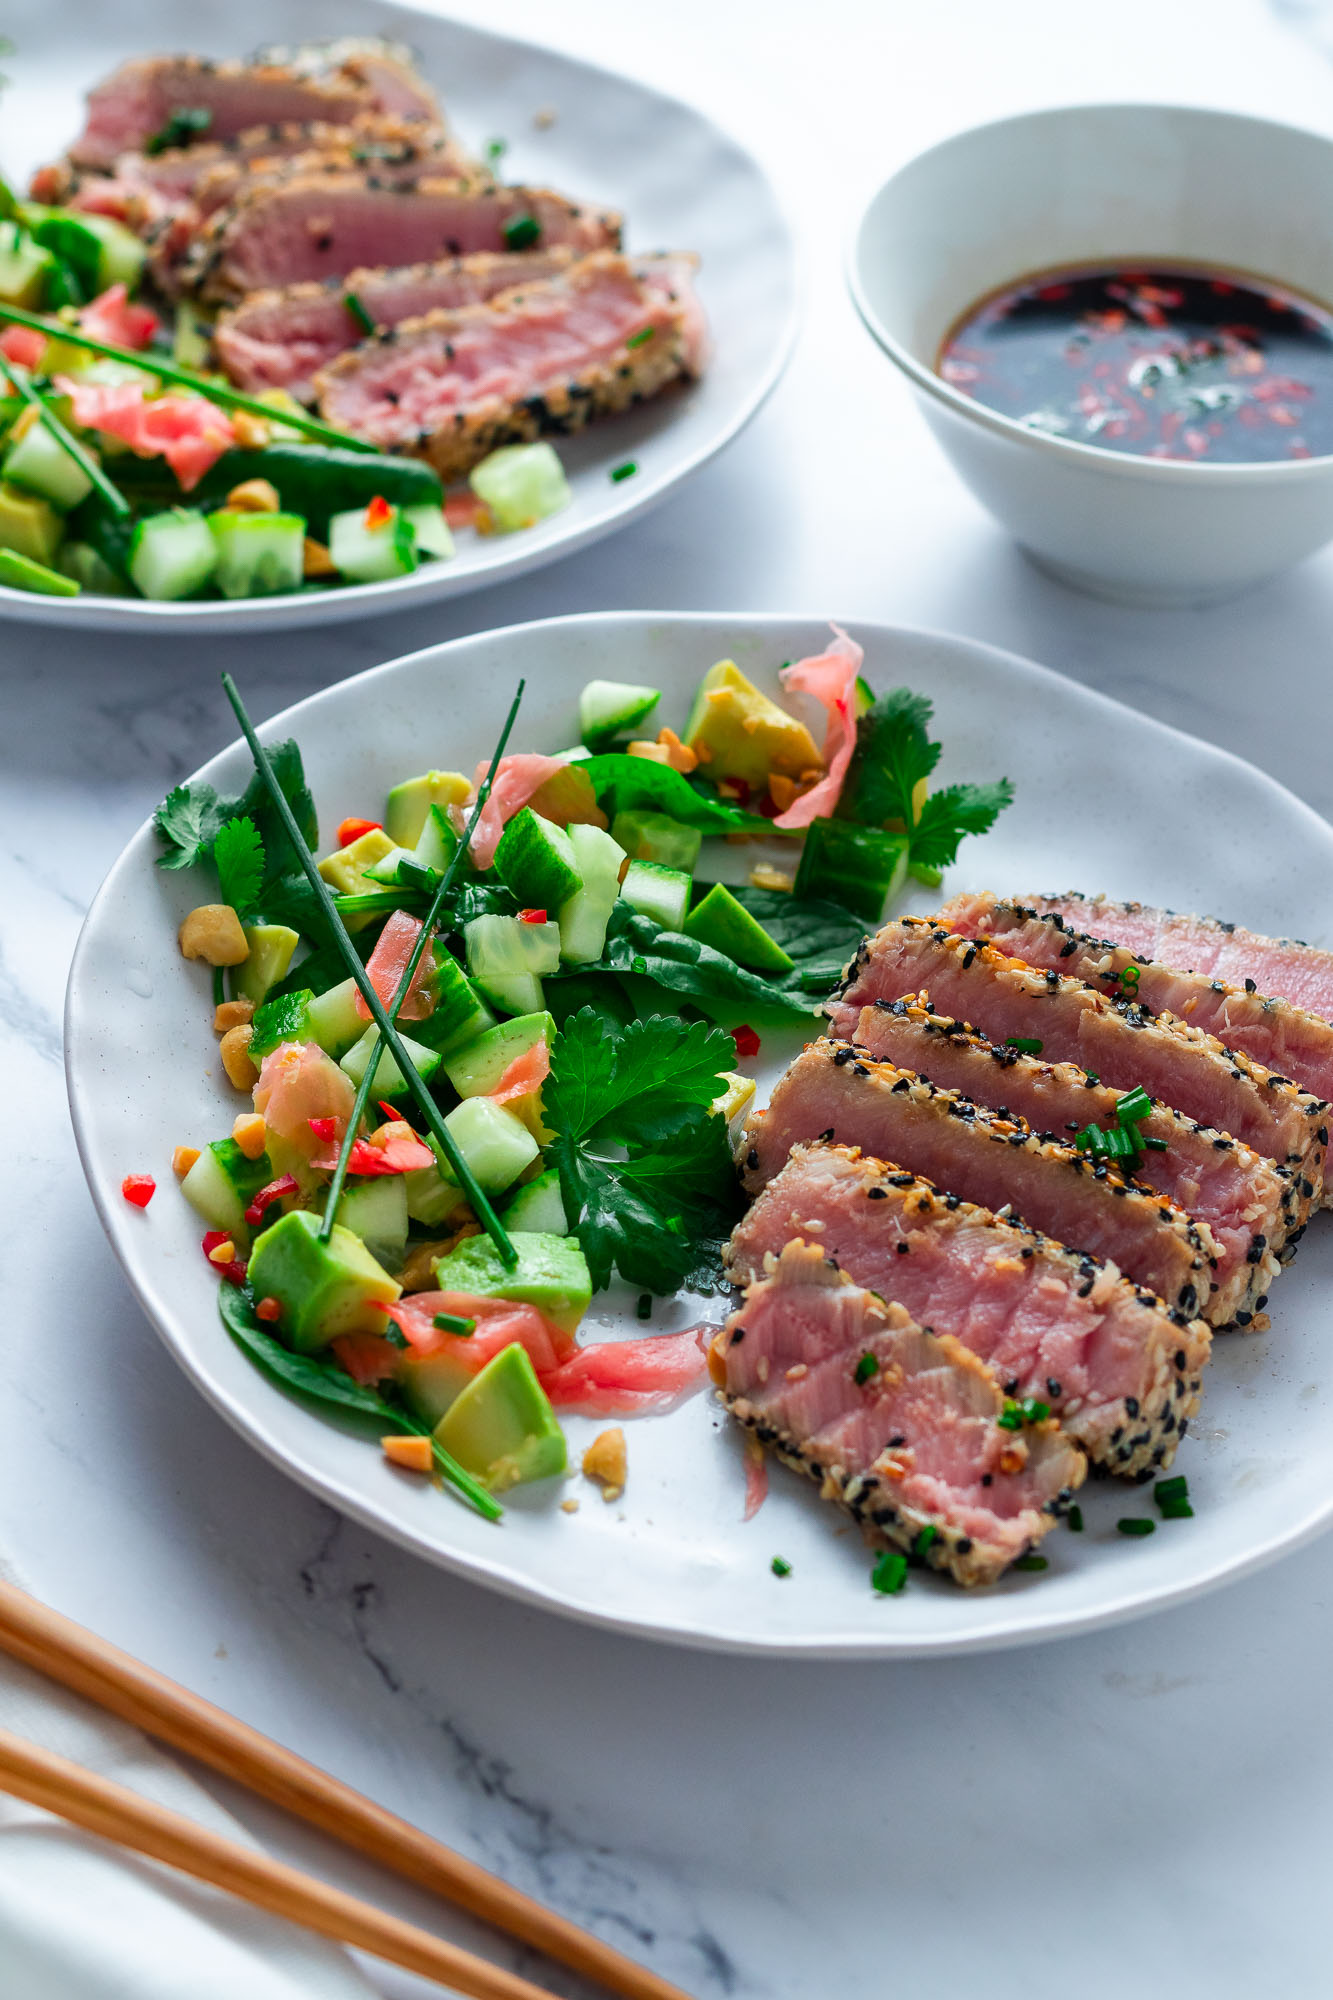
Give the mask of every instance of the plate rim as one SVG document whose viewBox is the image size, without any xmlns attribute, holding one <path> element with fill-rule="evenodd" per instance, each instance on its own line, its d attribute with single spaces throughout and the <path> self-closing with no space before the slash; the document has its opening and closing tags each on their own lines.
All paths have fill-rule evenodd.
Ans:
<svg viewBox="0 0 1333 2000">
<path fill-rule="evenodd" d="M 173 1309 L 153 1284 L 151 1252 L 122 1239 L 110 1181 L 95 1170 L 94 1147 L 82 1108 L 78 1053 L 84 960 L 95 947 L 101 915 L 122 881 L 155 853 L 151 816 L 130 835 L 89 904 L 71 956 L 63 1013 L 63 1061 L 69 1110 L 79 1158 L 95 1211 L 124 1277 L 154 1331 L 187 1378 L 246 1441 L 316 1498 L 433 1566 L 529 1606 L 640 1640 L 738 1656 L 855 1662 L 977 1654 L 1078 1636 L 1189 1602 L 1298 1550 L 1333 1526 L 1333 1490 L 1240 1557 L 1221 1556 L 1197 1574 L 1148 1589 L 1124 1589 L 1097 1606 L 1034 1617 L 1031 1599 L 1016 1595 L 1009 1616 L 973 1634 L 850 1634 L 828 1637 L 707 1630 L 676 1620 L 618 1614 L 613 1608 L 569 1599 L 538 1577 L 523 1577 L 484 1556 L 428 1543 L 409 1523 L 313 1465 L 294 1458 L 261 1415 L 257 1417 L 181 1348 L 170 1330 Z M 854 617 L 842 621 L 871 642 L 943 644 L 1017 670 L 1038 688 L 1056 689 L 1096 712 L 1129 715 L 1159 737 L 1216 760 L 1221 769 L 1238 771 L 1309 824 L 1310 832 L 1333 841 L 1333 826 L 1281 782 L 1244 758 L 1010 650 L 960 633 Z M 517 634 L 611 626 L 688 628 L 724 624 L 756 634 L 780 625 L 827 624 L 808 613 L 636 610 L 573 613 L 491 628 L 422 647 L 308 694 L 258 725 L 262 741 L 298 730 L 302 712 L 385 675 Z M 181 782 L 216 780 L 221 766 L 245 751 L 238 736 Z"/>
<path fill-rule="evenodd" d="M 792 220 L 774 180 L 756 154 L 691 100 L 605 63 L 570 54 L 542 38 L 504 33 L 439 11 L 419 0 L 362 0 L 376 16 L 411 17 L 494 46 L 535 54 L 613 85 L 626 86 L 692 120 L 745 162 L 769 200 L 787 275 L 788 302 L 765 365 L 717 431 L 676 466 L 644 481 L 616 485 L 617 510 L 569 531 L 555 543 L 517 548 L 508 559 L 476 572 L 451 572 L 448 564 L 427 565 L 408 576 L 302 596 L 240 599 L 233 602 L 168 602 L 93 596 L 81 604 L 78 598 L 49 597 L 0 584 L 0 619 L 88 632 L 192 632 L 216 634 L 301 629 L 416 610 L 503 584 L 610 536 L 651 511 L 716 458 L 748 428 L 786 373 L 801 325 L 803 261 Z"/>
</svg>

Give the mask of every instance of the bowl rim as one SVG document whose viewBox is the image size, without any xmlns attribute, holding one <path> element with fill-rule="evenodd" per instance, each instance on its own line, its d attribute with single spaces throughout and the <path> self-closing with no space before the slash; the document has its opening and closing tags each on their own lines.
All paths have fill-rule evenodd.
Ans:
<svg viewBox="0 0 1333 2000">
<path fill-rule="evenodd" d="M 1260 128 L 1305 138 L 1333 150 L 1333 136 L 1292 122 L 1210 106 L 1144 99 L 1062 103 L 968 125 L 909 156 L 878 186 L 855 218 L 845 252 L 845 278 L 855 309 L 872 338 L 916 388 L 961 419 L 1073 466 L 1081 462 L 1091 471 L 1107 472 L 1131 480 L 1155 480 L 1165 483 L 1211 482 L 1219 486 L 1317 480 L 1333 466 L 1333 450 L 1304 458 L 1245 463 L 1153 458 L 1125 453 L 1031 428 L 972 398 L 948 383 L 889 331 L 871 301 L 863 276 L 865 234 L 872 214 L 889 189 L 910 170 L 964 140 L 1006 129 L 1064 118 L 1132 112 Z M 1272 274 L 1272 283 L 1286 286 L 1290 282 Z"/>
</svg>

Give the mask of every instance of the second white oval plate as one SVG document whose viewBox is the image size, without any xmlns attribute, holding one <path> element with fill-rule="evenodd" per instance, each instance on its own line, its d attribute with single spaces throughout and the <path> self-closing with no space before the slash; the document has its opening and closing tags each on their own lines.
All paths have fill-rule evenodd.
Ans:
<svg viewBox="0 0 1333 2000">
<path fill-rule="evenodd" d="M 625 213 L 627 247 L 636 252 L 671 247 L 700 253 L 698 289 L 709 323 L 713 356 L 702 381 L 556 444 L 575 495 L 569 508 L 533 529 L 498 537 L 459 536 L 457 556 L 393 581 L 271 598 L 174 604 L 103 596 L 55 599 L 0 586 L 0 614 L 95 629 L 239 631 L 347 620 L 409 608 L 495 583 L 571 553 L 646 511 L 723 448 L 759 408 L 785 366 L 796 320 L 794 247 L 770 185 L 754 159 L 698 111 L 643 84 L 551 50 L 377 0 L 363 0 L 337 20 L 310 0 L 231 0 L 224 14 L 199 15 L 197 51 L 236 56 L 262 43 L 310 41 L 338 33 L 380 34 L 412 44 L 463 142 L 478 152 L 491 138 L 505 138 L 504 178 L 550 186 Z M 175 0 L 74 0 L 53 9 L 45 0 L 18 0 L 6 10 L 7 70 L 0 169 L 18 184 L 78 133 L 85 90 L 126 57 L 180 47 L 190 37 Z M 638 473 L 613 483 L 611 469 L 632 459 Z M 554 112 L 549 127 L 533 121 Z"/>
<path fill-rule="evenodd" d="M 1043 1545 L 1051 1567 L 972 1594 L 921 1572 L 900 1598 L 875 1597 L 862 1541 L 804 1482 L 775 1465 L 768 1502 L 744 1525 L 742 1439 L 706 1394 L 662 1418 L 629 1423 L 629 1480 L 623 1499 L 607 1507 L 586 1482 L 510 1495 L 503 1524 L 490 1527 L 453 1499 L 388 1470 L 376 1450 L 278 1391 L 232 1345 L 217 1319 L 216 1283 L 199 1251 L 199 1225 L 170 1178 L 171 1148 L 227 1133 L 239 1102 L 220 1076 L 205 978 L 176 954 L 175 933 L 200 884 L 154 867 L 159 844 L 145 824 L 113 868 L 88 915 L 68 985 L 66 1063 L 76 1135 L 99 1214 L 136 1293 L 173 1354 L 212 1402 L 267 1455 L 331 1504 L 437 1563 L 531 1602 L 648 1637 L 740 1651 L 857 1658 L 984 1649 L 1077 1632 L 1187 1598 L 1291 1550 L 1333 1519 L 1333 1411 L 1325 1365 L 1333 1227 L 1321 1217 L 1273 1295 L 1271 1333 L 1218 1339 L 1200 1418 L 1178 1456 L 1198 1512 L 1137 1541 L 1116 1533 L 1117 1516 L 1154 1514 L 1149 1490 L 1099 1481 L 1083 1489 L 1084 1533 L 1055 1529 Z M 942 890 L 1080 888 L 1206 912 L 1327 945 L 1333 937 L 1333 828 L 1252 767 L 1011 655 L 962 639 L 857 623 L 867 677 L 878 690 L 904 683 L 934 699 L 944 782 L 1010 775 L 1018 797 L 990 836 L 968 842 Z M 551 751 L 575 740 L 578 690 L 589 677 L 627 678 L 663 689 L 662 719 L 680 721 L 702 671 L 727 656 L 773 692 L 781 663 L 822 649 L 828 628 L 812 621 L 745 616 L 603 613 L 498 631 L 425 650 L 332 687 L 277 716 L 261 734 L 298 737 L 326 834 L 344 814 L 378 815 L 388 786 L 425 765 L 468 768 L 490 752 L 517 678 L 529 681 L 513 747 Z M 643 1333 L 629 1298 L 602 1297 L 585 1324 L 591 1339 Z M 252 767 L 239 742 L 198 773 L 223 791 L 240 792 Z M 133 1210 L 118 1193 L 123 1175 L 145 1170 L 161 1183 L 149 1210 Z M 764 1041 L 760 1093 L 803 1039 L 793 1032 Z M 700 1316 L 699 1300 L 658 1305 L 652 1330 L 684 1326 Z M 577 1418 L 568 1423 L 572 1465 L 600 1425 Z M 755 850 L 720 848 L 734 878 L 751 866 Z M 565 1489 L 582 1499 L 576 1515 L 559 1510 Z M 778 1553 L 793 1567 L 782 1581 L 769 1568 Z"/>
</svg>

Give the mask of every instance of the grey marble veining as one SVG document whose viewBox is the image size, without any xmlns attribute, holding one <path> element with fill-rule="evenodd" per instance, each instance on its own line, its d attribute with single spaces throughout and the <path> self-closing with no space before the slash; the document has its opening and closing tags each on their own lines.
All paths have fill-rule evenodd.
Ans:
<svg viewBox="0 0 1333 2000">
<path fill-rule="evenodd" d="M 317 1504 L 232 1433 L 185 1382 L 140 1315 L 97 1228 L 69 1134 L 58 1055 L 64 974 L 83 911 L 120 846 L 168 788 L 235 734 L 216 677 L 228 666 L 261 717 L 357 669 L 454 633 L 597 606 L 768 609 L 948 627 L 1014 649 L 1254 760 L 1329 815 L 1333 553 L 1230 605 L 1192 614 L 1120 610 L 1074 597 L 1035 573 L 953 480 L 845 301 L 838 259 L 855 204 L 897 160 L 962 124 L 1035 103 L 1142 92 L 1237 105 L 1333 129 L 1333 73 L 1258 0 L 1127 0 L 1103 34 L 1058 0 L 958 0 L 947 10 L 865 0 L 819 17 L 785 0 L 764 10 L 679 0 L 673 33 L 606 0 L 576 0 L 555 19 L 536 0 L 455 9 L 632 68 L 703 102 L 766 155 L 798 218 L 806 256 L 808 320 L 789 378 L 746 436 L 684 492 L 627 533 L 558 567 L 432 612 L 275 640 L 80 639 L 0 624 L 0 1052 L 6 1083 L 0 1334 L 0 1539 L 53 1602 L 635 1953 L 697 1995 L 826 2000 L 892 1983 L 937 2000 L 982 1988 L 1004 2000 L 1075 1981 L 1089 2000 L 1111 2000 L 1132 1970 L 1180 2000 L 1321 1992 L 1333 1777 L 1325 1670 L 1333 1545 L 1326 1541 L 1223 1593 L 1144 1623 L 1030 1652 L 888 1668 L 713 1659 L 581 1629 L 431 1570 Z M 226 1799 L 283 1853 L 531 1972 L 532 1963 L 227 1789 Z M 426 1994 L 424 1983 L 384 1974 L 386 1994 Z"/>
</svg>

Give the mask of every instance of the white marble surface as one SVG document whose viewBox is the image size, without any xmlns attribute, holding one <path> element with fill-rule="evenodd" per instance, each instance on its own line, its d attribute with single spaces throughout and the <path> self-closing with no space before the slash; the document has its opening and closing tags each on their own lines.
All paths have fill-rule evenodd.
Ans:
<svg viewBox="0 0 1333 2000">
<path fill-rule="evenodd" d="M 259 711 L 426 640 L 551 612 L 617 605 L 786 610 L 947 626 L 1016 649 L 1250 757 L 1333 814 L 1327 743 L 1333 550 L 1256 595 L 1199 614 L 1117 610 L 1073 597 L 1033 572 L 959 488 L 853 316 L 840 283 L 841 250 L 860 196 L 916 147 L 978 118 L 1046 102 L 1146 94 L 1237 106 L 1333 130 L 1333 65 L 1255 0 L 1132 0 L 1097 14 L 1054 0 L 855 1 L 819 12 L 789 0 L 678 0 L 668 17 L 599 0 L 474 0 L 459 11 L 635 70 L 706 105 L 766 157 L 803 227 L 808 319 L 789 378 L 744 440 L 652 519 L 564 567 L 427 615 L 277 641 L 75 644 L 34 628 L 0 627 L 0 1042 L 8 1085 L 0 1466 L 0 1539 L 48 1599 L 649 1960 L 696 1995 L 823 2000 L 887 1982 L 942 2000 L 979 1986 L 1000 1998 L 1072 1984 L 1102 2000 L 1135 1976 L 1182 2000 L 1323 1991 L 1333 1761 L 1324 1667 L 1333 1541 L 1189 1609 L 1044 1650 L 889 1669 L 716 1660 L 608 1638 L 486 1596 L 342 1524 L 260 1460 L 188 1388 L 134 1307 L 95 1225 L 68 1131 L 59 1056 L 64 973 L 82 912 L 117 848 L 167 787 L 230 736 L 216 674 L 230 665 Z M 278 1848 L 429 1920 L 424 1904 L 227 1794 Z"/>
</svg>

